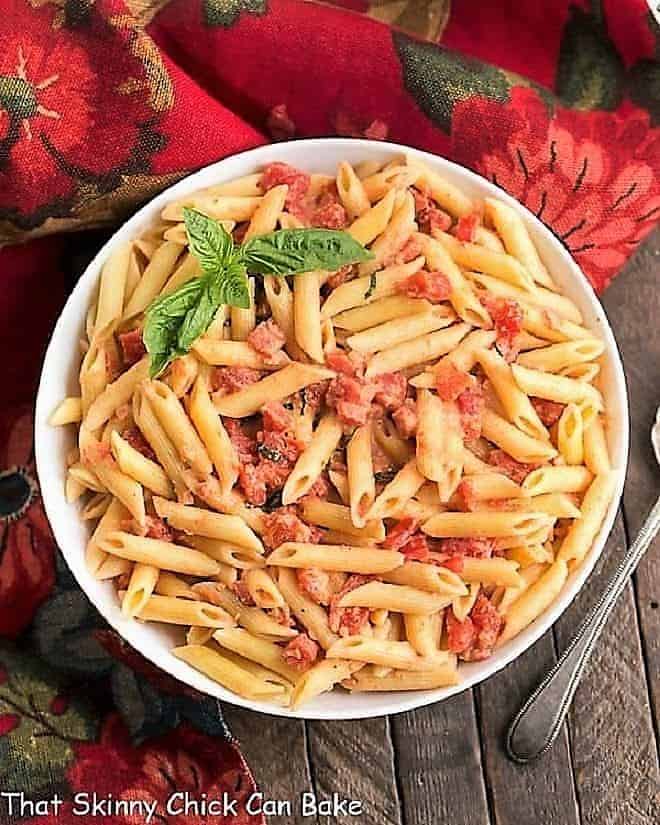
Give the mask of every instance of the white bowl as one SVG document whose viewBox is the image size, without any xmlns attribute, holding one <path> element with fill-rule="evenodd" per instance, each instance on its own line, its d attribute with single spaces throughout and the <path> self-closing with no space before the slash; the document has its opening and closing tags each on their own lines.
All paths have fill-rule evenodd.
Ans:
<svg viewBox="0 0 660 825">
<path fill-rule="evenodd" d="M 363 140 L 329 138 L 303 140 L 261 147 L 224 159 L 185 178 L 146 204 L 103 246 L 76 285 L 56 325 L 45 357 L 37 399 L 35 429 L 37 466 L 45 508 L 58 543 L 69 566 L 84 592 L 111 626 L 145 657 L 184 683 L 227 702 L 271 714 L 307 719 L 341 719 L 364 718 L 399 712 L 440 701 L 486 679 L 525 651 L 559 618 L 585 582 L 603 548 L 614 521 L 622 490 L 628 450 L 628 409 L 625 382 L 619 352 L 606 316 L 588 281 L 561 243 L 537 218 L 506 193 L 477 174 L 437 156 L 394 144 Z M 608 438 L 613 464 L 619 471 L 615 493 L 599 535 L 581 567 L 571 576 L 558 599 L 532 625 L 484 661 L 461 665 L 462 681 L 457 686 L 418 692 L 348 694 L 340 689 L 321 696 L 296 712 L 261 702 L 250 701 L 233 694 L 173 656 L 169 650 L 183 638 L 176 628 L 155 624 L 146 624 L 123 618 L 112 584 L 94 579 L 85 567 L 84 552 L 90 529 L 80 518 L 78 505 L 65 502 L 65 456 L 74 443 L 74 428 L 51 428 L 47 418 L 66 394 L 78 395 L 77 378 L 80 360 L 78 348 L 88 308 L 94 297 L 103 263 L 118 245 L 140 234 L 155 220 L 168 202 L 201 188 L 251 173 L 269 162 L 283 161 L 310 171 L 333 173 L 341 159 L 354 163 L 370 159 L 386 161 L 409 150 L 472 197 L 494 196 L 503 200 L 520 212 L 542 257 L 560 288 L 577 303 L 587 324 L 605 343 L 604 365 L 601 376 L 609 423 Z"/>
</svg>

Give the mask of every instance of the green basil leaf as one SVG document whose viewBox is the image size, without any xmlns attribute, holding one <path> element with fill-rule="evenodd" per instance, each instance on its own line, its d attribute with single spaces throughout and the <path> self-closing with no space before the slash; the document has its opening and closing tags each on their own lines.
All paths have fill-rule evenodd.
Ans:
<svg viewBox="0 0 660 825">
<path fill-rule="evenodd" d="M 302 228 L 281 230 L 253 238 L 241 247 L 241 260 L 249 270 L 262 274 L 291 275 L 317 270 L 336 270 L 345 265 L 369 260 L 374 256 L 346 232 L 335 230 Z"/>
<path fill-rule="evenodd" d="M 208 274 L 201 279 L 202 287 L 197 303 L 189 310 L 179 328 L 177 339 L 177 349 L 182 352 L 188 352 L 196 340 L 207 330 L 214 318 L 221 304 L 224 303 L 220 282 L 216 275 Z"/>
<path fill-rule="evenodd" d="M 185 353 L 178 345 L 179 333 L 183 322 L 199 301 L 204 288 L 203 279 L 196 278 L 186 283 L 173 292 L 153 301 L 146 312 L 143 339 L 150 358 L 150 376 L 153 378 L 160 374 L 174 359 Z"/>
<path fill-rule="evenodd" d="M 234 243 L 232 237 L 219 222 L 192 208 L 184 207 L 183 213 L 190 250 L 198 260 L 203 272 L 217 272 L 230 262 L 235 251 Z"/>
<path fill-rule="evenodd" d="M 231 262 L 220 275 L 218 285 L 221 302 L 236 307 L 246 309 L 250 307 L 251 299 L 246 267 L 241 262 Z"/>
</svg>

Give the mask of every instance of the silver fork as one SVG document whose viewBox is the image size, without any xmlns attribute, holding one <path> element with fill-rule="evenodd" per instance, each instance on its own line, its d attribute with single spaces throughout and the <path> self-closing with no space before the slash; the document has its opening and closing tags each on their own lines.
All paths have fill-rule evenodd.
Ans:
<svg viewBox="0 0 660 825">
<path fill-rule="evenodd" d="M 510 758 L 523 765 L 548 752 L 558 735 L 587 662 L 593 650 L 595 643 L 629 578 L 660 529 L 660 495 L 647 517 L 633 544 L 629 548 L 608 583 L 601 597 L 584 619 L 572 640 L 558 661 L 535 691 L 530 696 L 510 725 L 506 740 L 506 749 Z M 657 411 L 655 424 L 650 433 L 656 459 L 660 465 L 660 406 Z"/>
</svg>

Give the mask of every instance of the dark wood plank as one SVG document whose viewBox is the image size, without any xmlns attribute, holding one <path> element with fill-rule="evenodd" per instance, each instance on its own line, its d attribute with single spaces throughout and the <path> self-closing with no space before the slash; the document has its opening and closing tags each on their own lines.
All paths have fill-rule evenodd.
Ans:
<svg viewBox="0 0 660 825">
<path fill-rule="evenodd" d="M 653 825 L 660 815 L 660 778 L 632 585 L 622 595 L 599 640 L 578 688 L 569 716 L 571 748 L 583 825 L 620 822 L 629 825 Z M 607 544 L 589 581 L 554 627 L 559 650 L 565 649 L 580 621 L 602 592 L 605 583 L 617 565 L 626 548 L 626 538 L 620 514 Z"/>
<path fill-rule="evenodd" d="M 357 822 L 373 825 L 401 825 L 402 822 L 394 769 L 393 751 L 387 718 L 336 722 L 315 721 L 307 723 L 309 752 L 311 757 L 312 775 L 318 799 L 331 798 L 333 793 L 363 803 L 363 813 L 359 816 L 319 817 L 319 825 L 353 825 Z"/>
<path fill-rule="evenodd" d="M 435 705 L 392 717 L 391 721 L 397 773 L 403 811 L 405 825 L 427 825 L 434 822 L 455 825 L 489 825 L 490 821 L 482 764 L 473 693 L 465 691 L 449 700 Z"/>
<path fill-rule="evenodd" d="M 634 539 L 648 511 L 660 491 L 660 474 L 650 444 L 649 434 L 660 399 L 660 230 L 656 230 L 633 258 L 626 269 L 605 294 L 604 303 L 622 354 L 630 396 L 631 438 L 630 458 L 624 495 L 624 513 L 629 542 Z M 660 715 L 660 537 L 649 550 L 636 575 L 637 601 L 645 657 L 656 728 L 656 738 L 660 739 L 658 724 Z"/>
<path fill-rule="evenodd" d="M 265 715 L 225 704 L 223 710 L 227 723 L 239 742 L 247 762 L 253 773 L 259 790 L 264 793 L 266 799 L 289 800 L 292 804 L 292 814 L 288 816 L 268 816 L 269 825 L 308 825 L 316 822 L 315 818 L 302 817 L 299 804 L 302 793 L 313 791 L 307 755 L 305 725 L 303 721 Z"/>
<path fill-rule="evenodd" d="M 579 825 L 580 821 L 570 757 L 567 732 L 564 728 L 553 748 L 543 758 L 526 766 L 517 765 L 508 759 L 503 748 L 504 737 L 510 721 L 531 692 L 556 661 L 552 632 L 548 631 L 534 646 L 504 669 L 477 688 L 477 697 L 487 782 L 495 825 Z"/>
</svg>

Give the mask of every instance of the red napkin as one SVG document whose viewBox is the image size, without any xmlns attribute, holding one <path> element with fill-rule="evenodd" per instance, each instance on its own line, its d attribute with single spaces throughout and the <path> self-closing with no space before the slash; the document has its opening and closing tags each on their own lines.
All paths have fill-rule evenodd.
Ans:
<svg viewBox="0 0 660 825">
<path fill-rule="evenodd" d="M 131 210 L 178 177 L 219 158 L 272 139 L 338 134 L 390 139 L 448 156 L 488 177 L 526 204 L 562 239 L 598 291 L 604 288 L 660 217 L 660 32 L 644 0 L 481 0 L 396 0 L 341 0 L 345 9 L 290 0 L 0 0 L 0 242 L 31 241 L 0 250 L 0 342 L 4 371 L 0 392 L 0 633 L 20 643 L 0 648 L 0 753 L 8 765 L 6 788 L 48 798 L 57 785 L 69 799 L 80 790 L 165 800 L 169 780 L 184 789 L 193 776 L 202 777 L 202 790 L 214 794 L 238 781 L 242 797 L 253 787 L 236 746 L 229 741 L 216 703 L 192 693 L 153 670 L 104 626 L 60 562 L 41 507 L 32 456 L 30 411 L 43 348 L 70 286 L 66 274 L 79 240 L 61 232 L 117 223 Z M 48 821 L 70 821 L 71 802 L 67 809 Z M 24 703 L 21 690 L 36 701 Z"/>
</svg>

